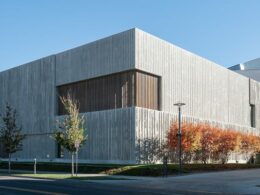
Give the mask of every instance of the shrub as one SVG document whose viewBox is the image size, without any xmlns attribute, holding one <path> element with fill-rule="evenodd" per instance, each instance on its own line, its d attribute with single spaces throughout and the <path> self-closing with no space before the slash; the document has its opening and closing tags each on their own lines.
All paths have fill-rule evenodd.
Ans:
<svg viewBox="0 0 260 195">
<path fill-rule="evenodd" d="M 144 139 L 138 139 L 137 146 L 136 145 L 137 157 L 137 161 L 138 163 L 153 164 L 160 161 L 163 158 L 165 145 L 157 138 L 148 138 Z"/>
<path fill-rule="evenodd" d="M 249 160 L 251 156 L 259 152 L 260 150 L 260 137 L 251 134 L 247 134 L 230 129 L 225 129 L 214 126 L 204 123 L 197 124 L 189 123 L 182 123 L 182 139 L 181 144 L 183 152 L 182 157 L 184 162 L 186 163 L 199 161 L 205 164 L 211 161 L 219 162 L 223 164 L 227 162 L 229 157 L 232 152 L 242 153 L 246 158 L 245 160 Z M 167 137 L 167 146 L 169 150 L 173 151 L 173 158 L 177 159 L 176 156 L 178 149 L 178 139 L 177 135 L 178 129 L 178 122 L 173 122 L 170 127 Z"/>
</svg>

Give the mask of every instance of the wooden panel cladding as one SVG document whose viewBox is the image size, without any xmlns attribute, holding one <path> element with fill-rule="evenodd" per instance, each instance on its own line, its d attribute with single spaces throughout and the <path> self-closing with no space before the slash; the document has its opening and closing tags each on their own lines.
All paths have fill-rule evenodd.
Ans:
<svg viewBox="0 0 260 195">
<path fill-rule="evenodd" d="M 87 80 L 69 84 L 60 86 L 58 88 L 58 96 L 67 96 L 68 93 L 70 93 L 72 98 L 76 100 L 79 104 L 81 113 L 86 112 L 129 107 L 136 106 L 154 109 L 159 109 L 158 77 L 153 76 L 145 73 L 134 71 L 125 72 L 109 75 Z M 66 113 L 63 106 L 58 97 L 58 114 L 61 115 L 67 114 Z"/>
<path fill-rule="evenodd" d="M 159 78 L 155 76 L 147 74 L 140 72 L 136 72 L 136 104 L 134 104 L 138 107 L 148 108 L 152 109 L 159 110 Z"/>
</svg>

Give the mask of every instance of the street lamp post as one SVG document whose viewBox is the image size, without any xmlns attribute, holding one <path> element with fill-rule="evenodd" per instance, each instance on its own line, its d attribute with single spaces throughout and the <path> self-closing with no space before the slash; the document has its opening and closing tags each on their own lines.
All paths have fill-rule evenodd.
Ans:
<svg viewBox="0 0 260 195">
<path fill-rule="evenodd" d="M 173 105 L 178 107 L 178 131 L 177 135 L 178 139 L 179 155 L 179 174 L 181 174 L 182 166 L 182 154 L 181 139 L 181 135 L 182 137 L 181 130 L 181 107 L 185 105 L 185 103 L 177 102 L 179 103 L 176 103 Z"/>
</svg>

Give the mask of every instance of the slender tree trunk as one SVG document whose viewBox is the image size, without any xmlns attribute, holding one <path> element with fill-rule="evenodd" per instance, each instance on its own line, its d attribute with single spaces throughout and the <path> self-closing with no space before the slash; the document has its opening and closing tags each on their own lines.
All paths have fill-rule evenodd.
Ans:
<svg viewBox="0 0 260 195">
<path fill-rule="evenodd" d="M 76 177 L 78 173 L 78 149 L 76 152 Z"/>
<path fill-rule="evenodd" d="M 8 167 L 8 172 L 10 175 L 11 171 L 11 153 L 9 153 Z"/>
<path fill-rule="evenodd" d="M 71 173 L 73 177 L 74 175 L 74 152 L 72 152 L 72 162 Z"/>
</svg>

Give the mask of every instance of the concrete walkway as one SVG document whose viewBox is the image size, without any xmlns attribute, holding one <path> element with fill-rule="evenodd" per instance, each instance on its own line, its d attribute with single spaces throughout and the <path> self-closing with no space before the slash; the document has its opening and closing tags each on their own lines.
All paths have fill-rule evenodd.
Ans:
<svg viewBox="0 0 260 195">
<path fill-rule="evenodd" d="M 177 191 L 181 193 L 186 193 L 192 192 L 202 194 L 260 194 L 260 169 L 252 169 L 248 170 L 226 171 L 205 173 L 191 174 L 190 175 L 178 176 L 164 178 L 160 177 L 152 178 L 137 178 L 137 180 L 124 180 L 116 181 L 118 180 L 94 181 L 101 183 L 107 183 L 117 185 L 123 185 L 129 187 L 140 187 L 146 189 L 150 188 L 158 190 L 167 191 Z"/>
</svg>

